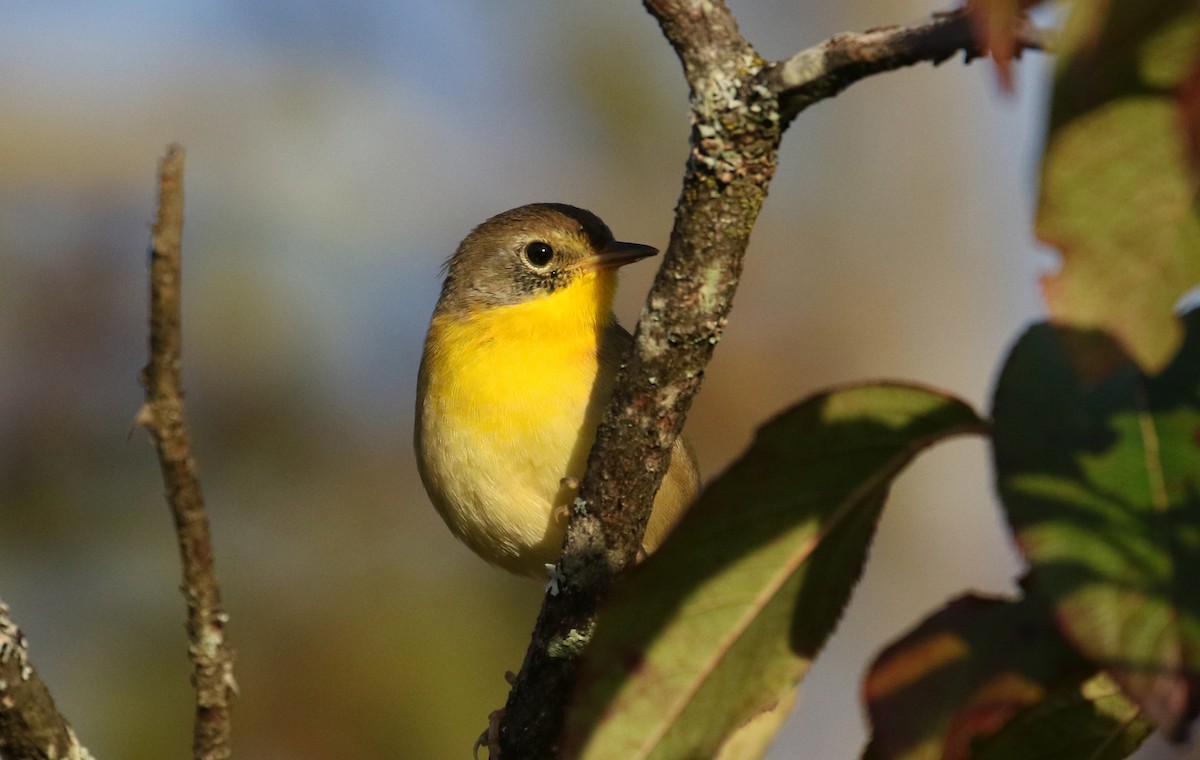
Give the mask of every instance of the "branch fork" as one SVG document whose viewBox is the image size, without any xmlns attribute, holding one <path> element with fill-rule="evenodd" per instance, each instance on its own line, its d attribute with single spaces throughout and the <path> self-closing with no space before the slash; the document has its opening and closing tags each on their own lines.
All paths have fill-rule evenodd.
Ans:
<svg viewBox="0 0 1200 760">
<path fill-rule="evenodd" d="M 500 724 L 499 749 L 503 758 L 556 758 L 576 679 L 578 657 L 562 659 L 561 643 L 574 632 L 590 630 L 601 602 L 618 576 L 634 563 L 645 527 L 672 448 L 730 312 L 750 234 L 776 169 L 778 148 L 786 128 L 801 111 L 868 76 L 925 61 L 939 64 L 961 50 L 968 61 L 985 54 L 972 29 L 968 10 L 963 8 L 919 24 L 835 36 L 784 61 L 766 62 L 742 35 L 724 0 L 643 0 L 681 61 L 691 93 L 691 146 L 670 241 L 635 331 L 633 352 L 623 364 L 609 407 L 599 427 L 564 540 L 559 593 L 547 595 Z M 1040 47 L 1042 40 L 1029 27 L 1017 47 Z"/>
</svg>

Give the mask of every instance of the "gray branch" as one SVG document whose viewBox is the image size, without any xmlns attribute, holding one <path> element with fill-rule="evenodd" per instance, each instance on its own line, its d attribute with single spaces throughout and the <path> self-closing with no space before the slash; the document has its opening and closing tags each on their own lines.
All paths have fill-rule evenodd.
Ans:
<svg viewBox="0 0 1200 760">
<path fill-rule="evenodd" d="M 48 689 L 30 662 L 27 639 L 9 615 L 9 608 L 0 601 L 0 756 L 9 760 L 93 760 L 87 750 L 81 745 L 67 722 L 58 710 Z"/>
<path fill-rule="evenodd" d="M 925 62 L 938 65 L 961 51 L 968 62 L 987 53 L 980 45 L 964 8 L 953 12 L 938 15 L 926 22 L 907 26 L 890 26 L 859 33 L 842 33 L 797 53 L 789 59 L 772 65 L 766 75 L 767 86 L 779 96 L 784 117 L 788 121 L 812 104 L 836 95 L 855 82 L 868 76 Z M 1025 49 L 1044 49 L 1049 42 L 1047 33 L 1024 18 L 1017 30 L 1014 49 L 1018 55 Z"/>
</svg>

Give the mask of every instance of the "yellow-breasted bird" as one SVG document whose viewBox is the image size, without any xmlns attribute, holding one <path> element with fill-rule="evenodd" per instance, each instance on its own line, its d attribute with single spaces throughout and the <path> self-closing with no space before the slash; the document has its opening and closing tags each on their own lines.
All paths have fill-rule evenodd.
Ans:
<svg viewBox="0 0 1200 760">
<path fill-rule="evenodd" d="M 633 338 L 617 323 L 612 308 L 618 267 L 658 253 L 650 246 L 616 241 L 607 226 L 591 212 L 565 204 L 537 203 L 506 211 L 475 227 L 447 262 L 444 284 L 429 327 L 420 368 L 414 437 L 420 475 L 430 498 L 454 534 L 485 560 L 518 574 L 543 578 L 546 565 L 557 561 L 570 505 L 595 437 L 596 427 L 611 395 L 620 359 Z M 700 487 L 694 454 L 681 437 L 675 444 L 667 474 L 656 497 L 643 543 L 648 551 L 659 545 Z"/>
</svg>

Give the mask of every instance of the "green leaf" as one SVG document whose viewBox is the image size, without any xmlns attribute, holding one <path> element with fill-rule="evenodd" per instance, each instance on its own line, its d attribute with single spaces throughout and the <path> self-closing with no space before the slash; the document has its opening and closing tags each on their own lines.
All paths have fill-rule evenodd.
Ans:
<svg viewBox="0 0 1200 760">
<path fill-rule="evenodd" d="M 1120 760 L 1129 756 L 1154 730 L 1153 725 L 1141 718 L 1139 708 L 1123 694 L 1118 686 L 1107 674 L 1099 673 L 1085 679 L 1074 680 L 1057 688 L 1044 699 L 1016 716 L 992 737 L 976 742 L 970 760 Z"/>
<path fill-rule="evenodd" d="M 1081 328 L 1100 328 L 1112 334 L 1147 372 L 1158 372 L 1169 362 L 1182 341 L 1182 330 L 1173 312 L 1181 296 L 1200 281 L 1200 216 L 1197 212 L 1186 103 L 1181 103 L 1178 89 L 1195 69 L 1200 43 L 1200 9 L 1193 0 L 1110 0 L 1104 3 L 1077 0 L 1063 37 L 1050 126 L 1043 161 L 1037 235 L 1060 250 L 1062 270 L 1043 279 L 1044 294 L 1055 322 Z"/>
<path fill-rule="evenodd" d="M 999 492 L 1019 546 L 1033 566 L 1035 582 L 1030 593 L 1044 594 L 1067 638 L 1100 668 L 1107 670 L 1152 719 L 1177 738 L 1200 707 L 1200 311 L 1185 316 L 1186 340 L 1175 362 L 1156 377 L 1145 376 L 1109 336 L 1038 324 L 1022 337 L 1007 360 L 995 393 L 993 441 Z M 1065 346 L 1084 346 L 1093 362 L 1111 367 L 1099 380 L 1080 380 Z"/>
<path fill-rule="evenodd" d="M 1143 723 L 1125 718 L 1136 715 L 1137 709 L 1126 701 L 1127 710 L 1113 718 L 1109 694 L 1104 705 L 1096 705 L 1080 691 L 1081 684 L 1095 672 L 1059 635 L 1047 609 L 1028 598 L 1015 601 L 966 595 L 950 603 L 882 652 L 872 666 L 863 687 L 873 731 L 864 760 L 978 760 L 982 757 L 1068 760 L 1075 758 L 1125 757 L 1106 753 L 1114 746 L 1134 746 L 1149 732 Z M 1014 746 L 1021 748 L 1017 754 L 1005 754 Z"/>
<path fill-rule="evenodd" d="M 761 428 L 749 452 L 707 488 L 665 544 L 627 577 L 601 610 L 595 636 L 584 657 L 580 688 L 568 724 L 565 756 L 588 758 L 713 758 L 737 727 L 787 700 L 836 623 L 860 572 L 890 482 L 919 451 L 948 436 L 982 430 L 982 422 L 965 403 L 929 389 L 900 385 L 876 385 L 847 388 L 820 394 L 789 410 Z M 751 750 L 743 745 L 738 759 L 757 756 L 771 736 L 765 730 Z"/>
</svg>

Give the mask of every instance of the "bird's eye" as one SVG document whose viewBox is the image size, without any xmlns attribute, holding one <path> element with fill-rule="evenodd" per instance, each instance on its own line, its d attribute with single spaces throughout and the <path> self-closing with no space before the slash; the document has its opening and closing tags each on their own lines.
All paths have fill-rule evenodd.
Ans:
<svg viewBox="0 0 1200 760">
<path fill-rule="evenodd" d="M 525 247 L 524 252 L 525 257 L 530 264 L 538 269 L 547 266 L 553 258 L 553 248 L 548 244 L 541 241 L 529 242 Z"/>
</svg>

